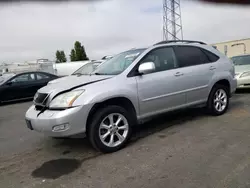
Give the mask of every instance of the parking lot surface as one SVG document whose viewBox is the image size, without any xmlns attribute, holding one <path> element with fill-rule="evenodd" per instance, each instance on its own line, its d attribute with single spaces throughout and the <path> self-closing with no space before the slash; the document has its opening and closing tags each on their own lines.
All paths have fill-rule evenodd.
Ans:
<svg viewBox="0 0 250 188">
<path fill-rule="evenodd" d="M 176 188 L 182 187 L 187 188 L 195 187 L 202 188 L 218 188 L 225 187 L 229 188 L 250 187 L 250 92 L 239 92 L 232 98 L 229 110 L 224 116 L 213 117 L 206 114 L 199 108 L 185 110 L 167 114 L 143 124 L 137 127 L 131 141 L 127 147 L 120 151 L 110 154 L 102 154 L 93 150 L 86 139 L 57 139 L 48 138 L 36 132 L 27 129 L 24 119 L 24 115 L 31 102 L 24 102 L 0 106 L 0 187 L 7 188 L 13 187 L 18 188 L 41 188 L 71 187 L 75 188 L 96 187 L 100 188 L 105 187 L 123 187 Z"/>
</svg>

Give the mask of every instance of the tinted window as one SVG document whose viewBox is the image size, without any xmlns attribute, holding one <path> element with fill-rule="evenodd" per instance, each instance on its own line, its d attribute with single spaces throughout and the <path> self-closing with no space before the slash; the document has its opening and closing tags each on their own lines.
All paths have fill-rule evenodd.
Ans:
<svg viewBox="0 0 250 188">
<path fill-rule="evenodd" d="M 11 82 L 24 82 L 35 81 L 35 74 L 33 73 L 29 74 L 23 74 L 19 76 L 18 76 L 11 80 Z"/>
<path fill-rule="evenodd" d="M 197 65 L 208 63 L 210 62 L 208 58 L 204 52 L 200 49 L 195 47 L 185 46 L 179 46 L 175 48 L 175 50 L 176 56 L 178 60 L 178 63 L 179 67 L 183 67 Z"/>
<path fill-rule="evenodd" d="M 37 80 L 39 80 L 48 79 L 49 77 L 49 76 L 41 73 L 37 73 Z"/>
<path fill-rule="evenodd" d="M 207 56 L 210 62 L 215 62 L 220 58 L 218 56 L 206 50 L 202 50 Z"/>
<path fill-rule="evenodd" d="M 176 61 L 174 53 L 173 48 L 168 47 L 166 48 L 160 48 L 153 50 L 146 55 L 142 60 L 140 63 L 148 62 L 152 62 L 155 64 L 156 70 L 155 72 L 163 71 L 173 69 L 177 67 Z"/>
</svg>

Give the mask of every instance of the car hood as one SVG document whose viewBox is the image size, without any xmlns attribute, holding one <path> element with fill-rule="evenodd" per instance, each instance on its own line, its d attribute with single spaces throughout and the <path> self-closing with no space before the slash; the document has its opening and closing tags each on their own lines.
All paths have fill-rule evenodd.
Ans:
<svg viewBox="0 0 250 188">
<path fill-rule="evenodd" d="M 66 81 L 70 79 L 74 79 L 74 77 L 80 77 L 76 75 L 69 75 L 71 76 L 67 76 L 55 79 L 49 82 L 48 84 L 56 84 L 57 83 Z"/>
<path fill-rule="evenodd" d="M 94 75 L 88 76 L 90 75 L 79 76 L 71 75 L 73 76 L 69 76 L 58 79 L 56 80 L 60 80 L 54 83 L 50 84 L 49 84 L 42 88 L 38 90 L 39 93 L 43 93 L 50 94 L 51 98 L 52 97 L 61 92 L 74 89 L 78 87 L 79 87 L 107 79 L 114 77 L 112 76 L 108 76 Z"/>
<path fill-rule="evenodd" d="M 238 74 L 245 72 L 246 72 L 250 71 L 250 65 L 235 65 L 235 73 Z"/>
</svg>

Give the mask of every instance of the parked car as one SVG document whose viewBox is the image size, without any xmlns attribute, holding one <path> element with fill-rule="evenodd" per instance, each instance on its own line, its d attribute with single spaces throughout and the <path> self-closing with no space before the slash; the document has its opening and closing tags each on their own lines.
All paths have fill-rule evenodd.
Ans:
<svg viewBox="0 0 250 188">
<path fill-rule="evenodd" d="M 63 77 L 53 80 L 47 83 L 50 84 L 54 84 L 60 82 L 68 81 L 71 78 L 80 77 L 78 76 L 88 75 L 94 71 L 102 62 L 105 62 L 102 60 L 97 60 L 93 61 L 89 63 L 87 63 L 78 69 L 72 74 L 69 76 Z"/>
<path fill-rule="evenodd" d="M 103 63 L 90 75 L 82 78 L 77 77 L 66 80 L 62 83 L 48 85 L 40 89 L 37 93 L 34 99 L 34 105 L 31 106 L 26 113 L 26 118 L 27 126 L 32 130 L 42 132 L 51 137 L 70 137 L 81 133 L 85 133 L 94 147 L 103 152 L 114 152 L 124 147 L 130 138 L 133 126 L 145 119 L 159 114 L 174 110 L 198 105 L 207 107 L 208 111 L 213 115 L 221 115 L 226 112 L 229 104 L 229 99 L 234 92 L 237 84 L 234 73 L 234 67 L 232 61 L 211 46 L 201 42 L 193 41 L 163 41 L 148 48 L 134 49 L 118 54 L 111 59 Z"/>
<path fill-rule="evenodd" d="M 246 55 L 244 55 L 236 56 L 232 57 L 233 63 L 234 61 L 236 75 L 237 81 L 237 88 L 250 88 L 250 54 Z"/>
<path fill-rule="evenodd" d="M 42 72 L 24 72 L 26 73 L 14 74 L 7 74 L 0 77 L 0 103 L 5 102 L 24 99 L 33 98 L 38 89 L 39 89 L 44 86 L 50 81 L 59 77 L 56 76 L 48 73 Z"/>
<path fill-rule="evenodd" d="M 70 75 L 78 69 L 87 63 L 91 62 L 88 60 L 85 61 L 81 61 L 71 62 L 57 63 L 53 64 L 53 68 L 56 75 L 60 77 L 68 76 Z"/>
</svg>

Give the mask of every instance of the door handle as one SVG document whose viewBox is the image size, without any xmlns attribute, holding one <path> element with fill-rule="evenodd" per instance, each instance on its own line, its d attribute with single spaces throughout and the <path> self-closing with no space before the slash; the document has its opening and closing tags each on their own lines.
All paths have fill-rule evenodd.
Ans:
<svg viewBox="0 0 250 188">
<path fill-rule="evenodd" d="M 213 66 L 209 66 L 211 67 L 208 69 L 213 70 L 215 70 L 217 68 Z"/>
<path fill-rule="evenodd" d="M 176 72 L 175 75 L 176 77 L 184 75 L 184 74 L 180 72 Z"/>
</svg>

